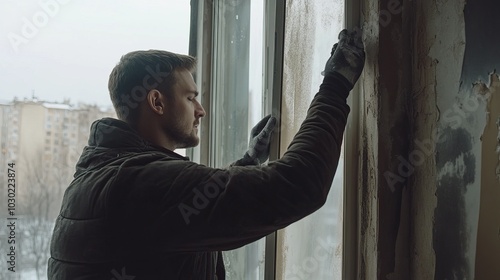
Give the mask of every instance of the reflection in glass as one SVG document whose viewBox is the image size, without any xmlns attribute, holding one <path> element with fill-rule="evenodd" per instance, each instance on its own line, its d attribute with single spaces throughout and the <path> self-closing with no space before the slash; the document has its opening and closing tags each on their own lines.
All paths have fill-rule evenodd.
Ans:
<svg viewBox="0 0 500 280">
<path fill-rule="evenodd" d="M 251 128 L 263 117 L 263 37 L 263 10 L 264 4 L 263 0 L 256 1 L 215 1 L 215 30 L 214 49 L 216 53 L 214 64 L 214 100 L 212 118 L 213 144 L 211 154 L 211 165 L 216 166 L 226 166 L 243 156 L 248 146 L 248 139 Z M 228 279 L 235 280 L 253 280 L 264 279 L 264 251 L 265 239 L 261 240 L 233 251 L 224 252 L 224 259 Z"/>
</svg>

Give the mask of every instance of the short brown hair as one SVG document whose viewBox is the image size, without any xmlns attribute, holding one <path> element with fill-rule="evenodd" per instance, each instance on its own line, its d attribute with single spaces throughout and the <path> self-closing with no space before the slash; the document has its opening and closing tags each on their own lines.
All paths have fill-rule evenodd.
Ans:
<svg viewBox="0 0 500 280">
<path fill-rule="evenodd" d="M 163 94 L 167 94 L 175 83 L 175 75 L 173 75 L 176 70 L 183 70 L 194 71 L 196 64 L 196 59 L 190 56 L 159 50 L 142 50 L 128 53 L 121 57 L 120 61 L 113 69 L 109 77 L 108 88 L 110 93 L 110 97 L 116 112 L 118 118 L 129 123 L 133 123 L 137 122 L 139 115 L 139 103 L 144 100 L 148 92 L 153 89 L 157 89 Z"/>
</svg>

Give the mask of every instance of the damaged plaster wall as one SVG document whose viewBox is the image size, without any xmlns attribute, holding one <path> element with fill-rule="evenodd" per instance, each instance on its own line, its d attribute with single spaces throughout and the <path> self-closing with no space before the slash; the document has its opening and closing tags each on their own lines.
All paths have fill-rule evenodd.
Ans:
<svg viewBox="0 0 500 280">
<path fill-rule="evenodd" d="M 463 181 L 474 181 L 465 188 L 464 199 L 467 219 L 466 238 L 466 253 L 470 280 L 475 274 L 475 279 L 498 279 L 500 275 L 500 185 L 496 177 L 496 170 L 498 166 L 498 128 L 497 123 L 500 108 L 498 100 L 499 86 L 497 74 L 488 75 L 500 66 L 500 39 L 496 36 L 490 36 L 497 32 L 497 27 L 500 22 L 497 14 L 500 6 L 499 1 L 478 0 L 467 2 L 464 12 L 465 22 L 465 29 L 467 41 L 461 77 L 461 84 L 458 103 L 463 122 L 458 123 L 470 133 L 471 147 L 468 157 L 475 157 L 476 172 L 467 172 L 474 164 L 464 164 L 465 169 Z M 487 87 L 483 81 L 490 81 Z M 455 117 L 455 121 L 460 120 Z"/>
<path fill-rule="evenodd" d="M 470 246 L 474 246 L 477 217 L 477 206 L 468 207 L 467 197 L 474 201 L 477 195 L 474 191 L 479 185 L 476 157 L 479 147 L 472 128 L 466 124 L 465 120 L 459 123 L 450 123 L 450 119 L 460 119 L 462 111 L 458 111 L 464 98 L 463 94 L 459 93 L 461 72 L 465 48 L 465 25 L 463 13 L 465 1 L 420 1 L 416 2 L 415 41 L 415 70 L 413 115 L 415 120 L 414 127 L 413 151 L 426 155 L 426 161 L 416 168 L 411 187 L 413 193 L 412 198 L 413 247 L 412 274 L 413 279 L 472 279 L 473 254 L 469 250 Z"/>
<path fill-rule="evenodd" d="M 463 260 L 468 258 L 467 253 L 462 243 L 470 238 L 461 234 L 468 227 L 467 218 L 467 213 L 461 186 L 455 181 L 451 182 L 439 179 L 448 175 L 442 163 L 451 163 L 452 174 L 451 178 L 459 180 L 460 173 L 454 169 L 455 155 L 450 152 L 461 146 L 451 142 L 461 140 L 451 137 L 445 144 L 440 137 L 446 130 L 442 124 L 442 112 L 446 111 L 459 91 L 461 70 L 465 48 L 465 38 L 463 10 L 466 1 L 405 1 L 404 25 L 408 19 L 412 25 L 402 31 L 411 34 L 411 46 L 403 49 L 412 56 L 410 73 L 411 81 L 408 90 L 399 93 L 407 97 L 407 112 L 410 122 L 410 129 L 408 142 L 410 146 L 406 153 L 392 154 L 396 159 L 397 169 L 393 169 L 397 179 L 405 186 L 402 199 L 401 216 L 401 225 L 408 224 L 410 248 L 406 248 L 403 242 L 397 242 L 396 255 L 404 255 L 404 251 L 409 249 L 409 273 L 404 275 L 407 265 L 402 261 L 396 262 L 392 279 L 469 279 L 469 263 Z M 407 229 L 400 227 L 398 231 L 398 240 L 404 240 Z M 405 215 L 405 204 L 410 204 L 410 215 Z M 389 250 L 392 248 L 380 248 L 379 251 Z M 458 215 L 454 210 L 464 211 Z"/>
<path fill-rule="evenodd" d="M 498 51 L 500 40 L 490 38 L 489 34 L 494 34 L 499 23 L 496 14 L 500 3 L 484 0 L 470 2 L 443 0 L 441 1 L 417 2 L 415 32 L 415 100 L 412 113 L 414 117 L 414 143 L 413 150 L 436 155 L 416 169 L 412 182 L 412 205 L 413 241 L 412 279 L 475 279 L 495 279 L 499 274 L 500 196 L 496 171 L 498 164 L 498 155 L 495 151 L 498 145 L 498 133 L 497 118 L 490 115 L 498 114 L 499 102 L 487 97 L 496 90 L 497 75 L 492 75 L 492 83 L 488 89 L 483 84 L 483 95 L 473 88 L 473 82 L 488 80 L 488 74 L 496 68 L 500 62 Z M 487 110 L 490 116 L 487 123 Z"/>
<path fill-rule="evenodd" d="M 364 113 L 361 125 L 362 136 L 360 192 L 360 240 L 359 279 L 474 279 L 474 274 L 492 267 L 499 270 L 500 250 L 491 248 L 500 242 L 500 220 L 499 153 L 493 149 L 499 149 L 499 117 L 499 101 L 473 91 L 473 82 L 488 80 L 488 74 L 500 65 L 500 39 L 492 39 L 491 33 L 496 35 L 498 2 L 479 0 L 468 3 L 464 0 L 413 1 L 409 0 L 374 1 L 364 0 L 363 7 L 365 42 L 367 57 L 363 78 Z M 403 5 L 402 13 L 392 14 L 390 20 L 381 21 L 381 13 L 394 4 Z M 498 271 L 489 271 L 479 279 L 491 279 L 492 275 L 500 275 Z M 496 186 L 485 193 L 486 186 Z M 493 92 L 494 82 L 487 90 Z"/>
<path fill-rule="evenodd" d="M 500 82 L 496 73 L 489 74 L 500 67 L 500 38 L 490 34 L 496 34 L 500 20 L 497 15 L 500 5 L 497 1 L 477 0 L 469 2 L 466 6 L 465 13 L 467 44 L 462 78 L 464 91 L 469 92 L 473 95 L 478 97 L 481 103 L 475 115 L 482 118 L 475 132 L 480 135 L 481 147 L 479 162 L 480 166 L 480 193 L 479 220 L 477 230 L 477 242 L 475 264 L 475 279 L 498 279 L 500 274 L 500 184 L 498 176 L 499 160 L 499 128 L 498 124 L 500 116 Z M 483 115 L 484 110 L 487 114 Z"/>
<path fill-rule="evenodd" d="M 378 176 L 376 165 L 378 156 L 378 119 L 379 109 L 377 96 L 378 88 L 378 84 L 376 78 L 378 75 L 378 65 L 377 61 L 379 45 L 378 37 L 379 29 L 378 20 L 379 16 L 378 9 L 378 1 L 372 1 L 364 0 L 364 7 L 363 12 L 365 19 L 365 24 L 363 28 L 363 39 L 365 47 L 366 57 L 366 61 L 364 70 L 360 79 L 363 103 L 360 119 L 361 147 L 360 174 L 358 191 L 359 195 L 360 208 L 358 212 L 359 226 L 358 274 L 357 279 L 364 279 L 368 280 L 377 279 L 377 260 L 378 256 L 377 252 L 378 222 L 378 202 L 376 188 L 376 179 Z"/>
<path fill-rule="evenodd" d="M 436 37 L 439 37 L 440 44 L 454 44 L 442 37 L 441 33 L 448 33 L 442 27 L 450 28 L 461 21 L 455 17 L 444 26 L 440 24 L 440 16 L 444 16 L 442 12 L 448 13 L 448 9 L 436 10 L 435 1 L 417 1 L 413 3 L 412 11 L 414 11 L 414 22 L 412 29 L 414 39 L 412 48 L 413 58 L 413 75 L 410 113 L 412 121 L 412 153 L 425 155 L 424 159 L 419 161 L 421 164 L 415 164 L 415 170 L 409 180 L 411 202 L 411 250 L 410 254 L 412 257 L 410 271 L 411 279 L 435 279 L 436 259 L 433 243 L 434 211 L 437 205 L 436 188 L 436 163 L 434 158 L 437 126 L 437 121 L 439 117 L 436 102 L 438 93 L 437 80 L 442 80 L 442 77 L 438 77 L 438 73 L 446 73 L 451 60 L 454 70 L 462 66 L 455 64 L 457 60 L 451 59 L 442 54 L 437 57 L 433 57 L 428 54 L 436 42 Z M 457 84 L 460 73 L 456 71 L 450 74 L 455 77 L 455 81 L 447 84 Z M 458 6 L 463 6 L 463 0 Z"/>
<path fill-rule="evenodd" d="M 408 218 L 403 216 L 409 214 L 402 209 L 410 207 L 403 200 L 406 190 L 406 179 L 396 180 L 388 180 L 384 174 L 397 172 L 399 163 L 396 156 L 408 154 L 410 130 L 407 108 L 408 99 L 404 93 L 411 90 L 411 58 L 410 47 L 409 20 L 403 20 L 404 9 L 402 1 L 386 0 L 376 1 L 364 0 L 362 6 L 364 41 L 366 53 L 366 61 L 361 84 L 363 113 L 361 120 L 361 138 L 360 165 L 361 171 L 359 195 L 360 207 L 359 214 L 360 246 L 358 279 L 408 279 L 408 249 L 397 250 L 396 247 L 407 247 L 408 241 Z M 405 230 L 406 234 L 397 235 Z M 395 267 L 401 268 L 395 273 Z"/>
<path fill-rule="evenodd" d="M 475 263 L 475 279 L 491 279 L 492 276 L 500 276 L 500 268 L 499 264 L 500 256 L 500 182 L 498 170 L 500 164 L 499 160 L 500 144 L 500 83 L 499 76 L 495 73 L 491 73 L 489 85 L 483 83 L 479 83 L 474 86 L 473 92 L 487 97 L 487 114 L 486 123 L 482 137 L 482 145 L 481 162 L 482 160 L 481 175 L 480 207 L 477 240 L 477 251 Z"/>
</svg>

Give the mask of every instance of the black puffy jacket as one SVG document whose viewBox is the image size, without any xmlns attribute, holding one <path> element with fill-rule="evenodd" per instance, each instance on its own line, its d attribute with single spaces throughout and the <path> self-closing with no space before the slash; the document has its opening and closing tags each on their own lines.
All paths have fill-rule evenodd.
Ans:
<svg viewBox="0 0 500 280">
<path fill-rule="evenodd" d="M 65 192 L 60 213 L 54 229 L 51 245 L 51 257 L 48 263 L 48 278 L 52 280 L 123 279 L 131 280 L 154 279 L 226 279 L 220 251 L 234 249 L 255 241 L 302 218 L 315 211 L 325 203 L 338 163 L 343 135 L 349 108 L 346 103 L 349 87 L 344 77 L 334 75 L 327 76 L 313 100 L 303 124 L 282 158 L 262 166 L 236 166 L 223 169 L 211 168 L 193 162 L 171 151 L 150 145 L 124 122 L 109 118 L 98 120 L 92 124 L 90 138 L 77 165 L 74 179 Z"/>
</svg>

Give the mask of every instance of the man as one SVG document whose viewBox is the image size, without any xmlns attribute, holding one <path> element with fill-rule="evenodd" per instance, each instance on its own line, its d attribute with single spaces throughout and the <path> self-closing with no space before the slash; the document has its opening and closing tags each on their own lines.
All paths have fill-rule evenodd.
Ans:
<svg viewBox="0 0 500 280">
<path fill-rule="evenodd" d="M 361 73 L 364 63 L 364 53 L 359 32 L 344 31 L 339 34 L 339 43 L 335 45 L 325 67 L 324 80 L 312 102 L 305 120 L 283 157 L 266 165 L 258 165 L 267 160 L 270 135 L 276 122 L 275 118 L 265 117 L 253 130 L 249 149 L 244 157 L 228 168 L 216 169 L 194 163 L 174 152 L 176 148 L 192 147 L 198 144 L 198 125 L 205 112 L 196 98 L 198 94 L 191 73 L 196 63 L 192 57 L 161 51 L 139 51 L 125 55 L 111 73 L 109 83 L 110 94 L 119 119 L 101 119 L 92 124 L 89 142 L 78 163 L 74 179 L 66 191 L 53 233 L 48 270 L 49 279 L 226 279 L 220 251 L 234 249 L 255 241 L 312 213 L 324 204 L 338 163 L 343 135 L 349 109 L 345 100 Z"/>
</svg>

